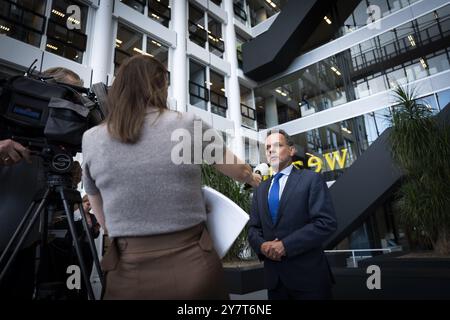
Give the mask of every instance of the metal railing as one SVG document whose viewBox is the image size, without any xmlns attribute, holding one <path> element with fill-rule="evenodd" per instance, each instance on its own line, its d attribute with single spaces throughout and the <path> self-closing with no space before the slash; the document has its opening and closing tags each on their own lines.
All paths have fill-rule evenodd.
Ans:
<svg viewBox="0 0 450 320">
<path fill-rule="evenodd" d="M 204 46 L 208 39 L 207 32 L 204 28 L 204 27 L 190 20 L 188 22 L 188 29 L 190 37 L 189 36 L 190 40 L 198 44 L 199 45 L 204 47 Z"/>
<path fill-rule="evenodd" d="M 149 0 L 148 3 L 149 8 L 148 9 L 149 13 L 148 13 L 151 18 L 152 14 L 154 14 L 155 15 L 163 20 L 163 24 L 168 27 L 168 24 L 171 19 L 171 8 L 165 4 L 162 3 L 156 0 Z"/>
<path fill-rule="evenodd" d="M 219 52 L 224 53 L 225 50 L 224 45 L 224 41 L 220 39 L 221 38 L 211 33 L 212 34 L 208 35 L 208 42 L 211 48 L 218 50 Z"/>
<path fill-rule="evenodd" d="M 210 99 L 209 89 L 206 87 L 192 81 L 189 81 L 189 94 L 204 101 L 209 101 Z"/>
<path fill-rule="evenodd" d="M 245 11 L 239 4 L 235 3 L 234 4 L 233 6 L 234 10 L 234 14 L 244 22 L 248 21 L 247 20 L 247 13 Z"/>
<path fill-rule="evenodd" d="M 226 112 L 228 108 L 228 102 L 227 97 L 220 93 L 210 90 L 210 94 L 211 110 L 213 113 L 226 117 Z"/>
<path fill-rule="evenodd" d="M 355 253 L 360 252 L 377 252 L 390 253 L 394 251 L 398 251 L 401 250 L 401 249 L 400 245 L 396 247 L 377 249 L 356 249 L 350 250 L 352 249 L 346 250 L 324 250 L 325 253 L 351 253 L 352 257 L 352 261 L 353 263 L 352 267 L 356 268 L 357 266 L 358 268 L 357 258 L 358 257 L 364 257 L 363 259 L 359 258 L 358 260 L 360 260 L 371 257 L 371 256 L 366 257 L 364 256 L 359 256 L 355 255 Z"/>
</svg>

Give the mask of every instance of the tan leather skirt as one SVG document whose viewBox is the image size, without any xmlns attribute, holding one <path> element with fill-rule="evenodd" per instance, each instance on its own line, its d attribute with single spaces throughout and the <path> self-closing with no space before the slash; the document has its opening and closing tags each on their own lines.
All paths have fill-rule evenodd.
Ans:
<svg viewBox="0 0 450 320">
<path fill-rule="evenodd" d="M 212 241 L 205 227 L 201 224 L 192 228 L 175 233 L 145 237 L 135 237 L 117 238 L 113 240 L 107 252 L 102 260 L 102 268 L 106 273 L 106 287 L 104 293 L 104 300 L 110 300 L 121 299 L 125 300 L 158 299 L 167 300 L 202 299 L 228 299 L 228 294 L 225 288 L 222 264 L 213 247 Z"/>
</svg>

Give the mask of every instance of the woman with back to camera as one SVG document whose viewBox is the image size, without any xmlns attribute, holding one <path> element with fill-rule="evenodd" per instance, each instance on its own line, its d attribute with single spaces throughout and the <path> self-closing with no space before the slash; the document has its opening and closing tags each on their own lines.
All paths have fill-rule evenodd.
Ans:
<svg viewBox="0 0 450 320">
<path fill-rule="evenodd" d="M 195 152 L 191 152 L 196 138 L 203 152 L 208 145 L 200 136 L 194 136 L 194 127 L 202 126 L 201 134 L 212 128 L 190 113 L 183 114 L 167 109 L 167 70 L 160 62 L 153 58 L 141 55 L 132 57 L 121 66 L 109 94 L 109 113 L 105 123 L 86 132 L 83 138 L 84 168 L 83 172 L 84 186 L 98 220 L 113 240 L 111 246 L 102 261 L 102 266 L 107 275 L 104 299 L 228 299 L 224 283 L 222 265 L 205 227 L 206 213 L 201 188 L 201 169 L 199 164 L 183 163 L 179 164 L 173 160 L 173 150 L 180 141 L 172 141 L 173 132 L 186 132 L 192 138 L 187 154 L 191 159 Z M 233 164 L 214 164 L 215 168 L 235 180 L 257 186 L 260 181 L 260 176 L 252 174 L 251 167 L 245 164 L 227 149 L 217 134 L 212 146 L 234 160 Z"/>
</svg>

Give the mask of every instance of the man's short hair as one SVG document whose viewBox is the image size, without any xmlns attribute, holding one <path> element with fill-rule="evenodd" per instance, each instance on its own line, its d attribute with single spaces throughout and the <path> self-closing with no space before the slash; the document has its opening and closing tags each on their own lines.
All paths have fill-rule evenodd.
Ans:
<svg viewBox="0 0 450 320">
<path fill-rule="evenodd" d="M 45 76 L 54 78 L 55 81 L 72 85 L 79 86 L 83 86 L 83 82 L 79 75 L 72 71 L 66 68 L 62 67 L 53 67 L 55 68 L 50 68 L 44 71 L 43 74 Z"/>
<path fill-rule="evenodd" d="M 294 146 L 294 141 L 291 137 L 291 136 L 287 134 L 287 132 L 281 129 L 272 129 L 268 131 L 267 134 L 266 138 L 273 134 L 281 134 L 285 137 L 286 141 L 289 146 Z"/>
</svg>

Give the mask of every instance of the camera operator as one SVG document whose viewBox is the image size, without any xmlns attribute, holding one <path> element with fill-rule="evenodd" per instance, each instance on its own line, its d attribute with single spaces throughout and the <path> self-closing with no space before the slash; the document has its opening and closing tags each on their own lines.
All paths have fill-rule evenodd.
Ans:
<svg viewBox="0 0 450 320">
<path fill-rule="evenodd" d="M 45 187 L 46 179 L 42 159 L 34 156 L 30 156 L 29 150 L 20 144 L 5 137 L 6 131 L 0 120 L 0 224 L 2 228 L 0 235 L 0 253 L 4 250 L 37 192 Z M 36 246 L 39 239 L 38 228 L 38 223 L 36 223 L 33 230 L 27 238 L 3 282 L 0 286 L 0 298 L 13 299 L 32 299 L 34 288 L 34 263 L 36 255 Z M 53 77 L 55 81 L 78 86 L 83 86 L 82 80 L 76 73 L 64 68 L 52 68 L 44 71 L 44 76 Z"/>
<path fill-rule="evenodd" d="M 18 163 L 24 159 L 29 163 L 31 162 L 29 152 L 27 148 L 16 142 L 10 139 L 0 140 L 0 164 L 4 166 L 14 165 Z"/>
</svg>

